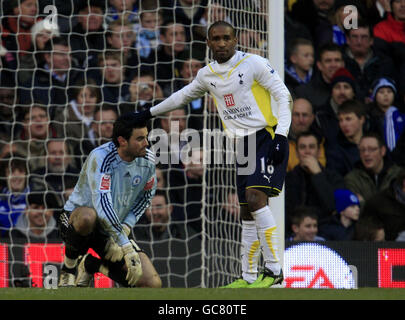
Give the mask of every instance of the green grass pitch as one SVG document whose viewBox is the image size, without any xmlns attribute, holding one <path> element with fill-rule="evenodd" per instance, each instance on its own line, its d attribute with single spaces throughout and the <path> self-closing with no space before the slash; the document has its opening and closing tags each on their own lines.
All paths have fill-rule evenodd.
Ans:
<svg viewBox="0 0 405 320">
<path fill-rule="evenodd" d="M 160 289 L 126 288 L 97 289 L 93 288 L 63 288 L 53 289 L 31 288 L 0 288 L 0 300 L 167 300 L 242 300 L 349 300 L 405 300 L 405 289 L 364 288 L 347 290 L 321 289 L 291 289 L 283 288 L 261 289 L 229 289 L 209 288 L 205 289 L 199 288 L 164 288 Z"/>
</svg>

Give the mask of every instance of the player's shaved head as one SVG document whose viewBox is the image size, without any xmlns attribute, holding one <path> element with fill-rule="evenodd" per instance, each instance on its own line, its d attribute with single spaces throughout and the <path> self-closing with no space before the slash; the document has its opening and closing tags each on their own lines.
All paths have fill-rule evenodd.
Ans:
<svg viewBox="0 0 405 320">
<path fill-rule="evenodd" d="M 217 27 L 229 27 L 231 30 L 232 28 L 233 36 L 236 37 L 236 31 L 234 27 L 229 23 L 225 21 L 221 20 L 219 21 L 217 21 L 212 24 L 211 25 L 208 30 L 207 34 L 209 39 L 211 35 L 211 30 Z"/>
<path fill-rule="evenodd" d="M 235 35 L 235 30 L 232 25 L 224 21 L 218 21 L 210 26 L 208 33 L 207 44 L 211 51 L 214 59 L 219 63 L 223 63 L 227 61 L 235 54 L 235 50 L 237 43 L 237 38 Z"/>
</svg>

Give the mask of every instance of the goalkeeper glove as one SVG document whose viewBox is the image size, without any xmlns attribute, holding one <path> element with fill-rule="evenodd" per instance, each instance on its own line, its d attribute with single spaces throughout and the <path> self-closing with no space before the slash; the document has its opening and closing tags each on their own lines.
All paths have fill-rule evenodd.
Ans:
<svg viewBox="0 0 405 320">
<path fill-rule="evenodd" d="M 123 257 L 124 254 L 122 248 L 116 243 L 112 237 L 110 237 L 105 247 L 105 257 L 103 257 L 107 260 L 111 260 L 109 261 L 114 262 L 120 261 Z"/>
<path fill-rule="evenodd" d="M 112 262 L 120 261 L 123 257 L 123 252 L 121 247 L 114 241 L 112 237 L 110 237 L 110 238 L 106 244 L 105 249 L 105 257 L 103 257 L 107 260 L 109 260 Z M 131 229 L 128 225 L 124 223 L 122 226 L 124 232 L 127 237 L 128 237 L 131 231 Z"/>
<path fill-rule="evenodd" d="M 272 155 L 273 165 L 277 165 L 281 163 L 284 160 L 287 153 L 288 147 L 288 141 L 286 137 L 282 135 L 278 134 L 275 134 L 275 136 L 273 140 L 273 153 Z"/>
<path fill-rule="evenodd" d="M 134 241 L 130 239 L 130 242 L 122 246 L 122 251 L 123 249 L 125 263 L 127 267 L 127 274 L 126 279 L 128 282 L 129 286 L 134 286 L 142 276 L 142 268 L 141 261 L 139 255 L 137 251 L 140 251 L 140 249 Z"/>
</svg>

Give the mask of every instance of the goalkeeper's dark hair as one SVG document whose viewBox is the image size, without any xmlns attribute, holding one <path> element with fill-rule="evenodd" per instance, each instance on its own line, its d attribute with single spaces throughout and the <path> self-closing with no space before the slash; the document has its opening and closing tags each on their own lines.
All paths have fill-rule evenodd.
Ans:
<svg viewBox="0 0 405 320">
<path fill-rule="evenodd" d="M 227 27 L 231 28 L 233 32 L 233 36 L 236 37 L 236 31 L 234 27 L 229 23 L 225 21 L 221 20 L 214 22 L 208 29 L 207 33 L 207 37 L 210 38 L 210 34 L 212 29 L 220 26 Z"/>
<path fill-rule="evenodd" d="M 147 127 L 147 121 L 138 121 L 136 117 L 134 112 L 130 112 L 122 115 L 116 120 L 114 124 L 113 131 L 112 140 L 116 147 L 119 147 L 118 137 L 122 136 L 127 142 L 130 138 L 134 129 L 144 128 Z"/>
</svg>

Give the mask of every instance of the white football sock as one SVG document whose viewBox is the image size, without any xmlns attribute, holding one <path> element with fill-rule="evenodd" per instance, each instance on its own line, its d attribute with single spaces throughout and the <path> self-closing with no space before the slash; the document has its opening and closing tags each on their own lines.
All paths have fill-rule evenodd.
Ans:
<svg viewBox="0 0 405 320">
<path fill-rule="evenodd" d="M 257 232 L 255 221 L 242 220 L 242 244 L 241 248 L 242 270 L 242 278 L 250 283 L 254 282 L 257 278 L 257 273 L 258 259 L 260 252 L 260 244 Z"/>
<path fill-rule="evenodd" d="M 255 219 L 256 226 L 259 239 L 262 250 L 265 266 L 269 269 L 277 276 L 281 271 L 280 260 L 278 256 L 278 252 L 276 228 L 276 224 L 269 206 L 266 206 L 262 208 L 252 213 L 252 214 Z"/>
</svg>

